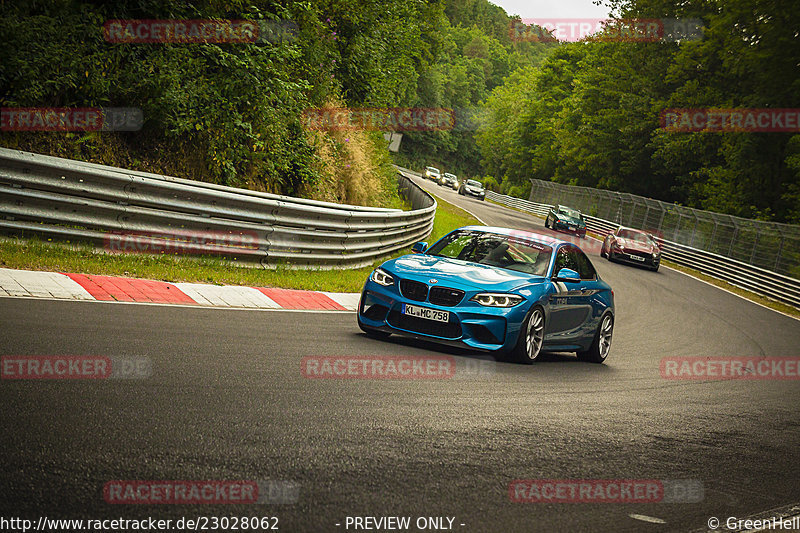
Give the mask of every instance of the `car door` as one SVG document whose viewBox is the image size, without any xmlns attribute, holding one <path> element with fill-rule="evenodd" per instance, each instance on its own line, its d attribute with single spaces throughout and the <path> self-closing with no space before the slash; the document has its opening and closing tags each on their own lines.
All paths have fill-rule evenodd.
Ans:
<svg viewBox="0 0 800 533">
<path fill-rule="evenodd" d="M 553 345 L 568 345 L 585 334 L 586 329 L 591 322 L 592 316 L 592 309 L 591 298 L 597 289 L 596 275 L 590 263 L 581 250 L 571 244 L 564 244 L 557 251 L 553 274 L 557 274 L 561 268 L 568 268 L 578 272 L 582 279 L 578 282 L 554 282 L 555 290 L 549 297 L 550 311 L 546 328 L 546 341 Z"/>
<path fill-rule="evenodd" d="M 599 279 L 593 265 L 588 257 L 583 251 L 576 247 L 575 258 L 578 264 L 578 272 L 582 278 L 578 288 L 581 292 L 581 305 L 585 306 L 586 313 L 577 335 L 585 337 L 594 335 L 599 323 L 602 314 L 606 307 L 599 295 L 599 293 L 607 288 Z"/>
</svg>

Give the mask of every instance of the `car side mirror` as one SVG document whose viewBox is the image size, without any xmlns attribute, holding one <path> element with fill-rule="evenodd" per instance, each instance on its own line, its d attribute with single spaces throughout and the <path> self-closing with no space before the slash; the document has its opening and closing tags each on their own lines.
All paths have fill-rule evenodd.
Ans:
<svg viewBox="0 0 800 533">
<path fill-rule="evenodd" d="M 581 279 L 579 274 L 575 271 L 571 269 L 567 268 L 562 268 L 552 279 L 553 281 L 562 282 L 566 282 L 571 283 L 580 282 Z"/>
<path fill-rule="evenodd" d="M 413 244 L 411 248 L 411 252 L 416 254 L 423 253 L 427 250 L 428 246 L 428 242 L 418 242 L 414 244 Z"/>
</svg>

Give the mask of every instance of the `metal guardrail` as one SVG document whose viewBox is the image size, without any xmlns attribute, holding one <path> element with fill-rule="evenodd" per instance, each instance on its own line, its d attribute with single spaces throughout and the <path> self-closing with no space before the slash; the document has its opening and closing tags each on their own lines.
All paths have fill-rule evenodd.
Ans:
<svg viewBox="0 0 800 533">
<path fill-rule="evenodd" d="M 435 199 L 404 176 L 398 175 L 399 190 L 413 206 L 411 211 L 344 205 L 276 195 L 0 148 L 0 233 L 19 236 L 34 235 L 51 239 L 90 243 L 110 250 L 195 255 L 214 255 L 252 266 L 274 267 L 280 265 L 296 268 L 356 268 L 371 264 L 377 259 L 425 238 L 431 231 L 437 205 Z"/>
<path fill-rule="evenodd" d="M 662 257 L 676 264 L 689 267 L 738 287 L 789 305 L 800 308 L 800 280 L 710 252 L 658 238 L 662 248 Z M 544 217 L 553 206 L 549 204 L 537 203 L 487 191 L 486 198 L 491 201 Z M 588 229 L 602 237 L 618 228 L 620 224 L 584 214 Z"/>
</svg>

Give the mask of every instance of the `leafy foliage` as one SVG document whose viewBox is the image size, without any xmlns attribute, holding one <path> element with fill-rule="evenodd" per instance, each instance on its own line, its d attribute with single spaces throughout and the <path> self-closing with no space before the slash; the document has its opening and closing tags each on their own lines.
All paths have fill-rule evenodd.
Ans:
<svg viewBox="0 0 800 533">
<path fill-rule="evenodd" d="M 741 216 L 800 223 L 799 134 L 781 133 L 668 133 L 660 128 L 659 111 L 668 108 L 796 108 L 800 106 L 800 40 L 796 31 L 800 26 L 800 13 L 787 2 L 767 0 L 691 0 L 679 3 L 663 0 L 614 0 L 608 3 L 623 18 L 700 18 L 705 24 L 704 38 L 695 41 L 646 43 L 597 41 L 564 44 L 538 67 L 518 70 L 487 99 L 490 120 L 486 129 L 476 136 L 485 171 L 513 184 L 524 185 L 529 178 L 550 179 L 558 182 L 619 190 Z"/>
</svg>

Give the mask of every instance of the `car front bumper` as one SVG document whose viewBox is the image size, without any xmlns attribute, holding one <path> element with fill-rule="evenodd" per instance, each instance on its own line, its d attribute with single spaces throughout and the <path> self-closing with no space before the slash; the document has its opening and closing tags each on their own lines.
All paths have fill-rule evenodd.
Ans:
<svg viewBox="0 0 800 533">
<path fill-rule="evenodd" d="M 477 192 L 471 191 L 467 189 L 464 189 L 465 194 L 469 195 L 474 197 L 483 199 L 485 196 L 485 192 Z"/>
<path fill-rule="evenodd" d="M 567 223 L 559 222 L 557 221 L 553 223 L 553 228 L 557 231 L 574 234 L 580 236 L 585 237 L 586 233 L 586 227 L 575 226 L 571 226 Z"/>
<path fill-rule="evenodd" d="M 656 256 L 649 254 L 632 253 L 624 250 L 621 251 L 612 249 L 610 255 L 613 260 L 630 264 L 652 267 L 658 266 L 660 263 L 660 255 Z M 638 257 L 642 258 L 644 260 L 636 259 Z"/>
<path fill-rule="evenodd" d="M 501 350 L 510 351 L 516 344 L 521 325 L 531 305 L 525 302 L 510 308 L 486 307 L 468 300 L 476 291 L 468 292 L 457 306 L 442 306 L 433 304 L 427 301 L 417 301 L 406 298 L 399 293 L 397 281 L 389 288 L 368 280 L 363 290 L 358 309 L 358 318 L 362 325 L 371 329 L 423 339 L 443 344 L 492 352 Z M 449 312 L 449 321 L 445 323 L 406 315 L 402 313 L 404 304 Z"/>
</svg>

